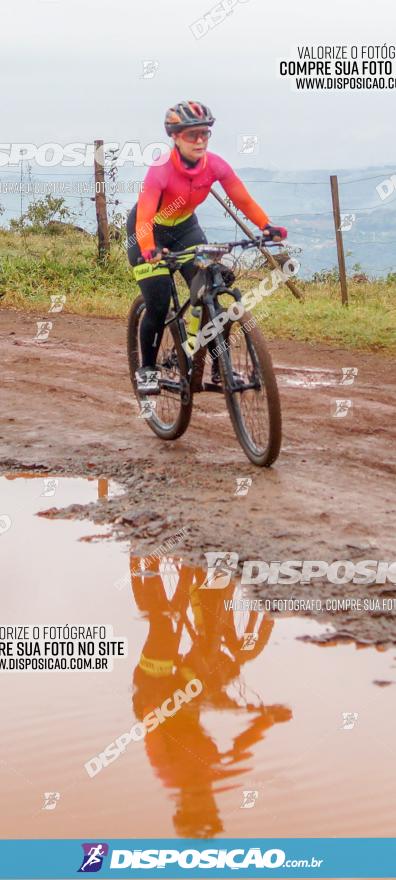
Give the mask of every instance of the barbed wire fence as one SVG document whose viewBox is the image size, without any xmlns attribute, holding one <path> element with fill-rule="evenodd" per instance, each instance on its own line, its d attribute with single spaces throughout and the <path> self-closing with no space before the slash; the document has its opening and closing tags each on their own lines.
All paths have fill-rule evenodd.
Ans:
<svg viewBox="0 0 396 880">
<path fill-rule="evenodd" d="M 345 177 L 333 175 L 314 180 L 299 180 L 276 174 L 276 177 L 243 175 L 245 185 L 256 184 L 264 185 L 268 188 L 295 187 L 294 197 L 297 203 L 300 199 L 298 189 L 302 187 L 322 187 L 324 191 L 323 200 L 328 199 L 329 206 L 327 210 L 313 210 L 308 207 L 304 210 L 278 212 L 276 222 L 291 224 L 291 234 L 298 234 L 300 239 L 311 239 L 308 247 L 323 246 L 318 234 L 318 244 L 312 246 L 312 235 L 307 230 L 309 222 L 318 219 L 326 223 L 326 232 L 335 240 L 342 302 L 346 305 L 348 298 L 343 233 L 359 226 L 359 219 L 366 219 L 380 207 L 392 207 L 392 200 L 379 200 L 377 205 L 354 204 L 350 188 L 357 184 L 378 181 L 384 183 L 384 171 L 373 174 Z M 64 170 L 60 172 L 35 170 L 22 159 L 17 167 L 0 167 L 0 216 L 6 223 L 17 216 L 17 208 L 2 205 L 4 195 L 19 196 L 19 216 L 24 214 L 24 205 L 35 201 L 38 194 L 56 192 L 63 197 L 66 204 L 79 202 L 81 215 L 84 204 L 87 209 L 95 204 L 97 209 L 97 195 L 101 203 L 101 216 L 104 217 L 103 208 L 107 208 L 105 183 L 97 181 L 90 168 L 81 173 Z M 142 190 L 142 180 L 118 181 L 114 175 L 114 155 L 112 167 L 110 161 L 110 178 L 106 181 L 113 183 L 109 203 L 117 206 L 118 220 L 131 209 L 133 196 L 137 197 Z M 374 232 L 351 238 L 348 234 L 347 245 L 361 246 L 386 246 L 396 243 L 396 239 L 380 238 Z M 99 234 L 99 224 L 86 213 L 83 220 L 86 231 L 92 235 Z M 211 215 L 210 208 L 206 215 L 218 219 L 218 213 Z M 103 254 L 103 238 L 99 235 L 102 245 Z M 72 192 L 73 188 L 78 188 L 78 192 Z M 128 200 L 121 197 L 127 194 Z"/>
</svg>

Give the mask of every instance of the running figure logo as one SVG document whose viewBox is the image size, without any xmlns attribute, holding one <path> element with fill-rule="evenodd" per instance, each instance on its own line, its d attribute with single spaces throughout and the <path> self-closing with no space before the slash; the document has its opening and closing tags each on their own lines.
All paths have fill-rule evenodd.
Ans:
<svg viewBox="0 0 396 880">
<path fill-rule="evenodd" d="M 57 313 L 61 312 L 66 301 L 66 295 L 51 295 L 50 300 L 51 298 L 51 305 L 49 309 L 49 313 Z"/>
<path fill-rule="evenodd" d="M 337 399 L 332 401 L 332 416 L 338 418 L 343 418 L 347 416 L 348 412 L 352 410 L 352 400 L 348 399 Z"/>
<path fill-rule="evenodd" d="M 258 635 L 257 631 L 252 633 L 245 633 L 243 636 L 243 644 L 241 650 L 247 651 L 254 650 L 255 645 L 258 640 Z"/>
<path fill-rule="evenodd" d="M 40 497 L 53 497 L 59 484 L 59 480 L 55 478 L 44 478 L 44 489 Z"/>
<path fill-rule="evenodd" d="M 36 336 L 32 338 L 36 341 L 45 341 L 48 339 L 50 331 L 54 324 L 50 321 L 37 321 L 37 331 Z"/>
<path fill-rule="evenodd" d="M 199 589 L 224 589 L 229 585 L 232 575 L 235 575 L 238 563 L 238 554 L 233 552 L 205 552 L 208 568 L 206 577 Z"/>
<path fill-rule="evenodd" d="M 151 400 L 148 398 L 143 398 L 140 402 L 140 412 L 138 416 L 139 419 L 150 419 L 154 415 L 157 404 L 157 400 Z"/>
<path fill-rule="evenodd" d="M 252 477 L 244 477 L 240 478 L 236 477 L 236 489 L 233 495 L 239 496 L 243 496 L 247 495 L 250 488 L 252 484 Z"/>
<path fill-rule="evenodd" d="M 243 790 L 243 801 L 239 808 L 250 809 L 254 807 L 258 798 L 258 794 L 259 794 L 258 790 Z"/>
<path fill-rule="evenodd" d="M 347 231 L 351 230 L 354 223 L 356 219 L 356 214 L 352 213 L 341 214 L 340 221 L 341 219 L 340 225 L 338 231 Z"/>
<path fill-rule="evenodd" d="M 78 872 L 98 872 L 102 866 L 103 859 L 108 853 L 109 845 L 105 843 L 82 843 L 84 854 L 83 860 Z"/>
<path fill-rule="evenodd" d="M 358 718 L 358 713 L 354 712 L 343 712 L 343 721 L 341 729 L 345 730 L 349 730 L 353 729 L 355 725 Z"/>
<path fill-rule="evenodd" d="M 42 808 L 46 810 L 51 810 L 55 809 L 60 798 L 60 792 L 44 792 L 44 804 Z"/>
<path fill-rule="evenodd" d="M 339 384 L 346 385 L 352 385 L 354 382 L 354 380 L 358 373 L 358 368 L 354 367 L 342 367 L 342 377 Z"/>
<path fill-rule="evenodd" d="M 257 135 L 242 135 L 238 138 L 239 142 L 239 152 L 247 154 L 257 153 L 258 151 L 259 140 Z"/>
<path fill-rule="evenodd" d="M 143 73 L 141 77 L 142 78 L 150 79 L 154 77 L 159 67 L 159 62 L 156 60 L 143 60 Z"/>
</svg>

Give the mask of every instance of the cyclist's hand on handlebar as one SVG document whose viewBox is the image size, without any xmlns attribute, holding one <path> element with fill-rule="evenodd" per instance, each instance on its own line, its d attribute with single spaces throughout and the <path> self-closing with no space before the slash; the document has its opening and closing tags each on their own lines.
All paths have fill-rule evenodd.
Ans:
<svg viewBox="0 0 396 880">
<path fill-rule="evenodd" d="M 263 239 L 263 243 L 265 246 L 265 240 L 277 242 L 283 239 L 287 238 L 287 229 L 284 227 L 279 227 L 268 224 L 268 225 L 264 227 L 262 231 Z"/>
<path fill-rule="evenodd" d="M 148 263 L 155 264 L 159 262 L 165 254 L 169 253 L 169 249 L 165 248 L 161 249 L 162 248 L 156 248 L 152 249 L 149 249 L 142 251 L 142 262 L 146 262 Z"/>
</svg>

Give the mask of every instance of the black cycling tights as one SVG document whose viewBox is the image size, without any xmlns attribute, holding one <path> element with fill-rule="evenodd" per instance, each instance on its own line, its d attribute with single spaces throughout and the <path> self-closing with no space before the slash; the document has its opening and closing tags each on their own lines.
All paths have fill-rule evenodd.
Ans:
<svg viewBox="0 0 396 880">
<path fill-rule="evenodd" d="M 154 366 L 161 341 L 165 322 L 171 299 L 171 282 L 169 276 L 162 275 L 156 278 L 141 280 L 139 285 L 144 297 L 146 308 L 140 326 L 140 339 L 142 355 L 142 366 Z M 186 267 L 183 267 L 183 275 L 188 284 L 195 273 L 195 268 L 191 267 L 189 279 L 186 277 L 187 273 Z"/>
<path fill-rule="evenodd" d="M 142 356 L 142 366 L 154 366 L 162 336 L 164 325 L 169 307 L 171 295 L 171 288 L 170 279 L 164 275 L 160 277 L 142 281 L 140 285 L 145 301 L 146 309 L 140 327 L 140 337 Z"/>
<path fill-rule="evenodd" d="M 142 279 L 138 282 L 145 301 L 146 309 L 141 323 L 140 336 L 142 355 L 142 366 L 154 367 L 163 332 L 165 322 L 171 298 L 171 281 L 169 275 L 160 275 Z M 155 242 L 158 247 L 166 247 L 172 251 L 182 250 L 193 245 L 207 242 L 205 235 L 199 225 L 196 217 L 193 213 L 189 218 L 173 227 L 154 225 L 154 234 Z M 128 258 L 131 265 L 135 266 L 140 255 L 140 249 L 135 239 L 136 205 L 130 213 L 127 221 L 128 243 Z M 191 261 L 185 264 L 180 271 L 189 286 L 196 270 Z"/>
</svg>

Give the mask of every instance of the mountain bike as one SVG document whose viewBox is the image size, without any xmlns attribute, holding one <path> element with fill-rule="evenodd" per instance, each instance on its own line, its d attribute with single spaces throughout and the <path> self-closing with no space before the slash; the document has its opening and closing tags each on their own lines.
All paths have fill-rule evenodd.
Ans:
<svg viewBox="0 0 396 880">
<path fill-rule="evenodd" d="M 151 430 L 161 439 L 174 440 L 185 432 L 190 422 L 194 395 L 203 392 L 222 393 L 238 440 L 247 456 L 254 465 L 268 467 L 278 458 L 281 445 L 281 411 L 279 393 L 271 358 L 261 331 L 252 315 L 243 308 L 241 291 L 234 286 L 235 274 L 220 261 L 236 247 L 245 248 L 258 247 L 259 241 L 243 240 L 239 242 L 199 245 L 185 250 L 164 254 L 159 265 L 168 267 L 171 279 L 171 305 L 157 357 L 156 369 L 160 372 L 160 393 L 152 404 L 146 421 Z M 139 327 L 146 307 L 141 294 L 132 304 L 129 315 L 127 334 L 127 347 L 130 376 L 135 395 L 142 405 L 142 399 L 137 389 L 136 372 L 141 365 L 140 336 Z M 181 306 L 174 277 L 175 273 L 185 259 L 193 254 L 197 269 L 188 298 Z M 214 384 L 206 374 L 205 364 L 209 341 L 215 344 L 221 380 L 221 384 Z M 191 305 L 200 308 L 199 331 L 196 338 L 200 343 L 193 349 L 185 316 Z M 221 300 L 225 296 L 234 301 L 227 310 Z"/>
</svg>

